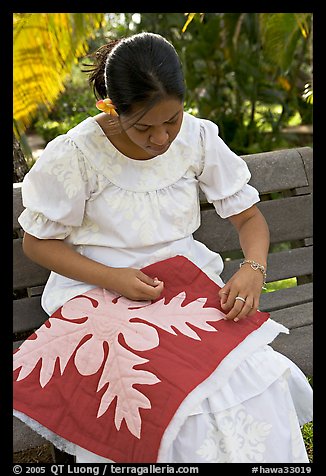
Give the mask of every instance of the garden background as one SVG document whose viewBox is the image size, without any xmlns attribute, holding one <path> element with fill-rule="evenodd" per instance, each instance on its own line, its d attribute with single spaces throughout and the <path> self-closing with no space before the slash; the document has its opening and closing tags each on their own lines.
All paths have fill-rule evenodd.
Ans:
<svg viewBox="0 0 326 476">
<path fill-rule="evenodd" d="M 218 124 L 221 136 L 237 154 L 246 154 L 312 144 L 313 84 L 313 34 L 311 13 L 84 13 L 14 13 L 14 130 L 27 162 L 27 167 L 14 156 L 14 181 L 19 182 L 34 162 L 28 139 L 38 137 L 45 143 L 74 126 L 88 116 L 97 114 L 94 94 L 88 84 L 88 77 L 82 64 L 91 62 L 85 55 L 94 51 L 109 39 L 127 36 L 140 31 L 152 31 L 163 35 L 174 44 L 183 64 L 187 90 L 185 110 L 195 115 L 209 119 Z"/>
<path fill-rule="evenodd" d="M 87 55 L 109 40 L 127 36 L 142 31 L 150 31 L 161 34 L 173 43 L 182 61 L 187 89 L 185 110 L 199 117 L 209 119 L 218 124 L 222 138 L 232 150 L 241 155 L 294 147 L 313 146 L 313 13 L 13 13 L 14 61 L 13 182 L 21 182 L 27 172 L 33 165 L 47 142 L 70 129 L 86 118 L 97 114 L 96 99 L 88 83 L 88 76 L 83 70 L 90 61 Z M 313 461 L 312 423 L 302 428 L 310 460 Z M 42 447 L 37 455 L 16 455 L 16 462 L 34 458 L 39 463 L 50 457 Z M 270 284 L 270 290 L 280 287 L 297 285 L 293 280 Z"/>
</svg>

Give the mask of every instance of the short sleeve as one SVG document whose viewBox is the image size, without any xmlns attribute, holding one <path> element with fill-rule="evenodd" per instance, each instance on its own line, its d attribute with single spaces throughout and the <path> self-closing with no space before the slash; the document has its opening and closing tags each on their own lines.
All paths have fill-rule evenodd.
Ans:
<svg viewBox="0 0 326 476">
<path fill-rule="evenodd" d="M 202 166 L 200 174 L 198 175 L 199 185 L 206 197 L 208 202 L 213 204 L 217 212 L 223 219 L 239 213 L 249 208 L 260 200 L 257 190 L 248 183 L 251 177 L 251 174 L 245 161 L 231 150 L 218 135 L 218 129 L 217 125 L 210 121 L 201 119 L 201 133 Z"/>
<path fill-rule="evenodd" d="M 73 227 L 80 226 L 83 220 L 86 201 L 89 197 L 90 185 L 84 157 L 71 138 L 66 135 L 62 135 L 49 142 L 42 154 L 24 178 L 22 185 L 22 198 L 25 209 L 17 220 L 26 232 L 41 239 L 64 239 L 69 235 Z"/>
</svg>

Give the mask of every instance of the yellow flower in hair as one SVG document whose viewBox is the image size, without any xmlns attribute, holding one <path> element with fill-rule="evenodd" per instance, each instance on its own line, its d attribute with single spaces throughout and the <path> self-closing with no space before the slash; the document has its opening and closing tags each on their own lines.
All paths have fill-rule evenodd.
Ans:
<svg viewBox="0 0 326 476">
<path fill-rule="evenodd" d="M 112 102 L 109 98 L 105 98 L 107 99 L 100 100 L 96 102 L 96 106 L 100 111 L 104 112 L 109 115 L 116 116 L 118 116 L 118 114 L 115 109 L 115 107 Z"/>
</svg>

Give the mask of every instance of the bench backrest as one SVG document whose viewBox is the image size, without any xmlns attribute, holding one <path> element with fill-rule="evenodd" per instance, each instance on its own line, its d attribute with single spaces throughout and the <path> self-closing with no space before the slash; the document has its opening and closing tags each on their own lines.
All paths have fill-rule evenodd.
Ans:
<svg viewBox="0 0 326 476">
<path fill-rule="evenodd" d="M 300 282 L 312 280 L 312 246 L 313 242 L 312 221 L 312 186 L 313 150 L 309 147 L 282 150 L 242 156 L 247 163 L 252 175 L 250 182 L 259 192 L 261 201 L 258 206 L 267 220 L 270 230 L 271 244 L 268 265 L 268 282 L 294 277 L 302 278 Z M 222 220 L 215 212 L 212 206 L 206 203 L 202 196 L 202 224 L 200 228 L 195 234 L 195 238 L 204 243 L 212 250 L 220 252 L 226 260 L 224 272 L 222 276 L 225 280 L 232 275 L 239 260 L 228 261 L 228 258 L 242 257 L 237 233 L 228 220 Z"/>
<path fill-rule="evenodd" d="M 252 176 L 250 182 L 260 193 L 261 201 L 258 205 L 269 224 L 271 237 L 271 245 L 268 263 L 268 282 L 297 276 L 298 284 L 312 281 L 312 169 L 313 151 L 310 146 L 242 156 L 249 166 Z M 14 301 L 14 332 L 17 339 L 22 338 L 46 319 L 46 315 L 40 308 L 40 297 L 49 272 L 31 261 L 22 252 L 22 231 L 19 226 L 17 219 L 23 209 L 21 194 L 21 184 L 13 184 L 13 202 L 14 260 L 13 279 Z M 237 233 L 228 220 L 222 220 L 216 213 L 212 205 L 208 204 L 205 197 L 201 195 L 201 212 L 202 222 L 194 237 L 206 245 L 211 249 L 221 253 L 226 262 L 222 278 L 227 280 L 237 268 L 242 255 Z"/>
</svg>

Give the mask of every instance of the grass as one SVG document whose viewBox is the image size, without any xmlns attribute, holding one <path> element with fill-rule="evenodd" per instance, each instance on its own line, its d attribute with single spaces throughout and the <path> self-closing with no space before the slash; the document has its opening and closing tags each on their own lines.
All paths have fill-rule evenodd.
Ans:
<svg viewBox="0 0 326 476">
<path fill-rule="evenodd" d="M 51 447 L 48 443 L 37 447 L 14 453 L 13 456 L 13 463 L 53 463 L 53 457 L 51 451 Z"/>
<path fill-rule="evenodd" d="M 313 422 L 309 422 L 302 426 L 302 433 L 310 464 L 311 463 L 313 462 Z"/>
</svg>

